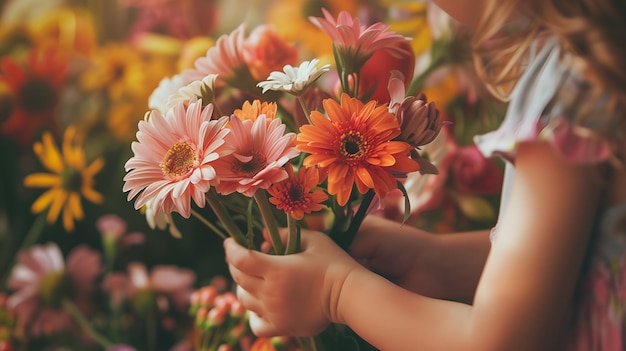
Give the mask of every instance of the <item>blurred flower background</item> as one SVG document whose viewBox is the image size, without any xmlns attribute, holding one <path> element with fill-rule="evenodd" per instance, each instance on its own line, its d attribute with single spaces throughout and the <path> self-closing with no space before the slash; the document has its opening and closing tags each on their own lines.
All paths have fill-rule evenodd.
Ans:
<svg viewBox="0 0 626 351">
<path fill-rule="evenodd" d="M 296 349 L 298 345 L 288 338 L 256 339 L 248 331 L 245 312 L 233 294 L 219 239 L 199 219 L 182 220 L 175 214 L 168 226 L 146 221 L 146 214 L 135 210 L 122 189 L 126 161 L 133 155 L 129 145 L 134 140 L 138 122 L 144 119 L 151 97 L 164 78 L 174 77 L 197 62 L 224 34 L 243 29 L 256 50 L 245 51 L 246 62 L 261 62 L 265 65 L 248 65 L 252 80 L 225 81 L 238 88 L 266 78 L 272 70 L 265 66 L 280 67 L 317 57 L 322 65 L 334 63 L 331 39 L 309 20 L 309 16 L 322 17 L 322 7 L 334 16 L 345 10 L 366 25 L 381 22 L 408 38 L 415 59 L 405 62 L 378 52 L 365 63 L 359 88 L 381 101 L 390 101 L 386 80 L 392 67 L 404 67 L 404 77 L 416 77 L 406 85 L 408 96 L 421 92 L 438 107 L 443 119 L 450 122 L 421 153 L 438 168 L 439 175 L 410 174 L 405 184 L 412 211 L 406 223 L 437 232 L 490 228 L 496 221 L 502 177 L 502 164 L 483 158 L 472 143 L 472 136 L 493 129 L 502 119 L 504 105 L 488 96 L 473 72 L 467 31 L 427 1 L 377 0 L 290 0 L 257 1 L 233 0 L 11 0 L 3 2 L 0 20 L 0 296 L 0 350 L 195 350 L 248 350 Z M 377 214 L 400 220 L 404 217 L 404 196 L 399 192 L 390 196 Z"/>
</svg>

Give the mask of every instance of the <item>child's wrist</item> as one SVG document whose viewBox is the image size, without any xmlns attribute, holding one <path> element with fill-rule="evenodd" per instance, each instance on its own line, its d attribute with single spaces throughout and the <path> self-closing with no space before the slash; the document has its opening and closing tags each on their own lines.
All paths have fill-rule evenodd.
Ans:
<svg viewBox="0 0 626 351">
<path fill-rule="evenodd" d="M 359 267 L 351 270 L 345 277 L 336 291 L 336 295 L 334 299 L 331 298 L 330 315 L 330 321 L 334 323 L 343 324 L 348 324 L 349 315 L 354 303 L 358 300 L 355 295 L 364 293 L 363 288 L 371 279 L 371 275 L 375 274 L 363 268 Z"/>
</svg>

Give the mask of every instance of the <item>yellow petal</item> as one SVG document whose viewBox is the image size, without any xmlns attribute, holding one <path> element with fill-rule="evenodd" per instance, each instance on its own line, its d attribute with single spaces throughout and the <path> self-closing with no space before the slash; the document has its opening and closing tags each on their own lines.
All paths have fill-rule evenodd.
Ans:
<svg viewBox="0 0 626 351">
<path fill-rule="evenodd" d="M 65 207 L 66 210 L 70 210 L 72 214 L 72 217 L 77 219 L 79 220 L 83 218 L 84 217 L 84 213 L 82 207 L 80 196 L 79 194 L 75 192 L 71 192 L 69 195 L 66 206 Z"/>
<path fill-rule="evenodd" d="M 100 193 L 94 190 L 89 187 L 83 187 L 83 189 L 81 189 L 82 194 L 85 198 L 93 203 L 97 204 L 102 203 L 103 199 L 103 195 Z"/>
<path fill-rule="evenodd" d="M 98 158 L 92 162 L 84 171 L 83 174 L 86 176 L 92 177 L 100 171 L 103 167 L 104 166 L 104 162 L 103 158 Z"/>
<path fill-rule="evenodd" d="M 74 228 L 74 223 L 71 211 L 69 207 L 70 206 L 68 206 L 64 208 L 62 217 L 63 225 L 64 229 L 68 232 L 73 232 Z"/>
<path fill-rule="evenodd" d="M 34 143 L 33 149 L 35 153 L 46 168 L 56 173 L 63 173 L 64 165 L 61 154 L 54 142 L 52 135 L 48 132 L 44 132 L 42 136 L 42 143 Z"/>
<path fill-rule="evenodd" d="M 58 188 L 53 188 L 45 192 L 35 200 L 35 201 L 31 206 L 31 212 L 35 213 L 39 213 L 41 212 L 49 206 L 53 199 L 54 199 L 55 195 L 59 190 Z"/>
<path fill-rule="evenodd" d="M 66 201 L 68 195 L 66 191 L 60 189 L 53 198 L 49 211 L 47 215 L 47 220 L 49 224 L 53 224 L 57 219 Z"/>
<path fill-rule="evenodd" d="M 35 173 L 29 175 L 24 178 L 24 186 L 29 187 L 49 188 L 56 187 L 60 187 L 62 183 L 62 178 L 55 174 L 45 173 Z"/>
</svg>

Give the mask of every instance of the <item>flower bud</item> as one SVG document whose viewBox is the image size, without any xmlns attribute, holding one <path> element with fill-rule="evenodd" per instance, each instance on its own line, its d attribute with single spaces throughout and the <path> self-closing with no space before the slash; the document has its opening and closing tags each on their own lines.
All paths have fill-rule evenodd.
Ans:
<svg viewBox="0 0 626 351">
<path fill-rule="evenodd" d="M 219 326 L 224 322 L 226 315 L 226 310 L 221 308 L 215 308 L 211 309 L 208 313 L 206 320 L 206 326 L 209 328 Z"/>
<path fill-rule="evenodd" d="M 405 141 L 413 146 L 417 148 L 431 142 L 437 137 L 443 126 L 451 123 L 441 120 L 440 113 L 434 102 L 427 102 L 424 94 L 417 97 L 406 97 L 398 109 L 396 116 L 399 122 L 401 130 L 400 139 Z"/>
</svg>

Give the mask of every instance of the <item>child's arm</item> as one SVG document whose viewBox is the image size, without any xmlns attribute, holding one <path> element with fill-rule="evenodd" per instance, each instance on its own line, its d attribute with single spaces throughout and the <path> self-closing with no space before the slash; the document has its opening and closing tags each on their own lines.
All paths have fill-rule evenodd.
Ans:
<svg viewBox="0 0 626 351">
<path fill-rule="evenodd" d="M 377 216 L 367 216 L 349 250 L 352 256 L 368 268 L 406 289 L 430 297 L 466 302 L 472 302 L 478 281 L 491 246 L 489 238 L 489 230 L 462 233 L 434 234 L 406 225 Z"/>
<path fill-rule="evenodd" d="M 499 224 L 499 235 L 491 250 L 472 305 L 430 298 L 410 292 L 363 268 L 323 234 L 314 232 L 303 233 L 303 253 L 286 256 L 272 256 L 246 250 L 231 240 L 224 242 L 231 275 L 239 285 L 238 294 L 243 304 L 257 315 L 251 325 L 254 332 L 260 335 L 309 335 L 321 331 L 330 321 L 346 324 L 376 347 L 383 350 L 553 350 L 560 337 L 568 314 L 576 280 L 580 271 L 600 193 L 594 167 L 572 165 L 559 158 L 547 143 L 520 144 L 516 161 L 516 175 L 509 202 Z"/>
<path fill-rule="evenodd" d="M 499 223 L 499 235 L 493 245 L 472 306 L 431 299 L 409 293 L 363 271 L 355 270 L 345 279 L 337 306 L 335 321 L 345 323 L 382 350 L 402 350 L 411 344 L 422 350 L 554 350 L 563 330 L 569 310 L 572 296 L 586 249 L 600 193 L 594 167 L 578 166 L 563 162 L 546 143 L 520 144 L 516 161 L 516 173 L 509 204 Z"/>
</svg>

